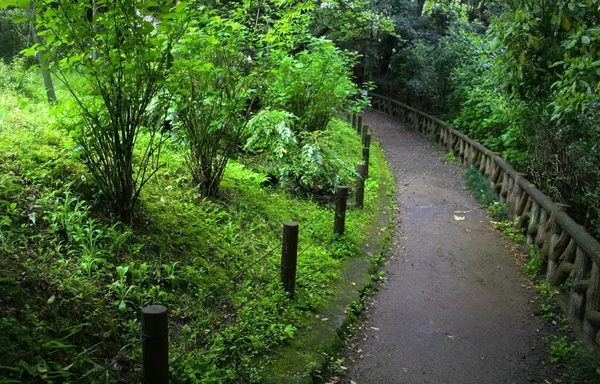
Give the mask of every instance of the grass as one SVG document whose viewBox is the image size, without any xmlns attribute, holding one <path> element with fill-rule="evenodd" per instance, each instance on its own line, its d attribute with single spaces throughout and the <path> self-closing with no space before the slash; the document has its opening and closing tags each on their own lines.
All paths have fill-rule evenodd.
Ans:
<svg viewBox="0 0 600 384">
<path fill-rule="evenodd" d="M 499 221 L 503 221 L 507 219 L 508 215 L 508 207 L 506 203 L 500 204 L 498 196 L 490 185 L 489 181 L 474 168 L 470 167 L 464 173 L 465 184 L 475 198 L 483 207 L 487 208 L 495 219 Z"/>
<path fill-rule="evenodd" d="M 294 195 L 283 189 L 264 186 L 267 176 L 254 161 L 233 160 L 227 168 L 219 199 L 203 199 L 192 187 L 178 141 L 168 142 L 162 158 L 165 165 L 143 191 L 134 226 L 115 225 L 109 218 L 102 195 L 96 191 L 77 155 L 77 147 L 53 119 L 52 108 L 46 104 L 35 75 L 0 67 L 0 179 L 0 303 L 0 376 L 7 382 L 86 382 L 140 340 L 140 308 L 153 303 L 168 306 L 171 320 L 171 373 L 174 381 L 194 383 L 258 382 L 268 361 L 265 357 L 274 349 L 294 338 L 311 316 L 327 302 L 333 282 L 340 278 L 340 262 L 356 254 L 365 240 L 364 229 L 375 216 L 379 169 L 372 167 L 366 185 L 365 209 L 348 211 L 345 236 L 333 236 L 333 213 L 331 205 Z M 296 300 L 290 301 L 278 283 L 281 228 L 285 221 L 299 221 L 300 233 Z M 346 164 L 355 164 L 361 161 L 361 142 L 348 125 L 335 120 L 329 127 L 327 139 Z M 103 382 L 139 382 L 141 350 L 136 349 L 101 376 Z M 16 76 L 24 76 L 19 86 L 8 86 Z M 375 146 L 371 156 L 383 157 L 383 153 Z"/>
</svg>

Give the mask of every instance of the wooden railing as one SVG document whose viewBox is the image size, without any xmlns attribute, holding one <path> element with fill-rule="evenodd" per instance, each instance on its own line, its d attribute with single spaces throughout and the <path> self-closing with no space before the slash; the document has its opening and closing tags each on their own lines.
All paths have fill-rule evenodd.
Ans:
<svg viewBox="0 0 600 384">
<path fill-rule="evenodd" d="M 576 332 L 589 346 L 600 347 L 600 243 L 590 235 L 565 212 L 566 206 L 555 203 L 496 153 L 447 125 L 442 121 L 399 102 L 379 95 L 371 94 L 372 108 L 411 125 L 420 133 L 441 146 L 447 151 L 457 156 L 462 165 L 474 167 L 487 178 L 500 197 L 501 201 L 507 203 L 509 210 L 509 219 L 514 221 L 514 226 L 526 229 L 526 243 L 536 248 L 536 256 L 546 269 L 546 279 L 552 286 L 561 287 L 567 296 L 564 307 Z"/>
</svg>

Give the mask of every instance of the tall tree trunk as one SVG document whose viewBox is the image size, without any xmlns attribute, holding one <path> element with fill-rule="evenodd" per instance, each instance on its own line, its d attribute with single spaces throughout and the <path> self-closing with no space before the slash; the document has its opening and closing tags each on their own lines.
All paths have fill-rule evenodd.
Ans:
<svg viewBox="0 0 600 384">
<path fill-rule="evenodd" d="M 425 0 L 417 0 L 416 9 L 415 11 L 417 16 L 421 16 L 423 11 Z"/>
<path fill-rule="evenodd" d="M 56 102 L 56 96 L 50 71 L 49 71 L 47 63 L 44 57 L 43 52 L 37 52 L 36 56 L 37 56 L 39 63 L 41 72 L 46 90 L 48 100 L 51 104 Z M 30 32 L 32 35 L 34 43 L 40 46 L 43 46 L 35 28 L 35 16 L 34 12 L 33 1 L 29 7 L 30 14 L 31 18 L 30 25 Z"/>
<path fill-rule="evenodd" d="M 393 54 L 393 50 L 396 44 L 396 38 L 391 35 L 386 35 L 381 38 L 381 42 L 379 46 L 380 63 L 379 64 L 379 75 L 383 76 L 387 74 Z"/>
</svg>

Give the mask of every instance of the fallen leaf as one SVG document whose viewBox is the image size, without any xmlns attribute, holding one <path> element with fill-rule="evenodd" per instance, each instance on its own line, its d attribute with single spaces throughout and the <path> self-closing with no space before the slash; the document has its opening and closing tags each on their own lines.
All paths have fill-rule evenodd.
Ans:
<svg viewBox="0 0 600 384">
<path fill-rule="evenodd" d="M 465 219 L 465 217 L 458 216 L 454 215 L 454 220 L 459 221 L 464 221 Z"/>
<path fill-rule="evenodd" d="M 370 329 L 377 331 L 381 330 L 380 329 L 375 327 L 370 327 Z"/>
</svg>

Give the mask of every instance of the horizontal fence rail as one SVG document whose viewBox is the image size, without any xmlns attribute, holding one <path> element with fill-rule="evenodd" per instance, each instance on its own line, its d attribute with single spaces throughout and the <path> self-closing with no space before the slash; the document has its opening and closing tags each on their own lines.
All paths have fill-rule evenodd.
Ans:
<svg viewBox="0 0 600 384">
<path fill-rule="evenodd" d="M 457 156 L 461 164 L 478 169 L 488 180 L 500 197 L 501 202 L 506 202 L 509 209 L 509 219 L 514 221 L 513 226 L 526 229 L 526 243 L 536 247 L 538 258 L 546 268 L 546 279 L 552 285 L 557 287 L 562 286 L 569 291 L 567 312 L 572 323 L 580 332 L 587 345 L 600 349 L 600 243 L 590 235 L 565 212 L 566 206 L 555 203 L 496 153 L 492 151 L 438 119 L 387 97 L 370 94 L 372 108 L 413 126 L 417 131 L 438 144 L 448 152 Z M 565 284 L 570 279 L 570 288 Z"/>
</svg>

